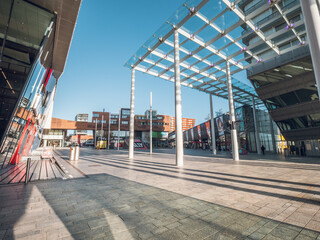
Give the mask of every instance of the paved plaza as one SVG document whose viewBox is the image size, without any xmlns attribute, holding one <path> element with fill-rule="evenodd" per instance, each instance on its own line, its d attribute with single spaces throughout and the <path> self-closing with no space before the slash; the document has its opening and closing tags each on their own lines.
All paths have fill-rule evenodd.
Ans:
<svg viewBox="0 0 320 240">
<path fill-rule="evenodd" d="M 213 159 L 208 151 L 186 149 L 185 164 L 183 168 L 176 168 L 174 150 L 159 150 L 151 156 L 144 152 L 136 153 L 133 161 L 128 160 L 126 151 L 81 149 L 80 160 L 71 164 L 85 177 L 63 180 L 48 180 L 0 187 L 0 238 L 9 239 L 174 239 L 320 239 L 320 167 L 318 159 L 286 158 L 265 157 L 261 159 L 256 155 L 242 156 L 238 163 L 234 162 L 229 155 L 220 154 Z M 68 149 L 57 150 L 56 158 L 68 159 Z"/>
</svg>

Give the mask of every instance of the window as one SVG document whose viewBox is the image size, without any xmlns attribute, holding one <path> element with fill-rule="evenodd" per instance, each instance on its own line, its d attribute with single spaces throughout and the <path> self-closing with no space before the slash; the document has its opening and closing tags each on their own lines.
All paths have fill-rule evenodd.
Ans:
<svg viewBox="0 0 320 240">
<path fill-rule="evenodd" d="M 143 125 L 146 125 L 146 122 L 142 122 L 139 124 Z"/>
<path fill-rule="evenodd" d="M 122 109 L 122 113 L 121 111 L 122 115 L 130 115 L 130 109 Z"/>
<path fill-rule="evenodd" d="M 115 118 L 118 119 L 119 117 L 119 115 L 111 115 L 111 118 Z"/>
<path fill-rule="evenodd" d="M 112 120 L 111 119 L 110 124 L 117 124 L 117 121 L 116 120 Z"/>
<path fill-rule="evenodd" d="M 164 118 L 161 116 L 157 116 L 158 121 L 159 120 L 162 120 Z"/>
<path fill-rule="evenodd" d="M 94 113 L 93 116 L 94 117 L 99 117 L 99 114 L 98 113 Z"/>
<path fill-rule="evenodd" d="M 121 124 L 126 125 L 128 124 L 128 121 L 122 121 Z"/>
</svg>

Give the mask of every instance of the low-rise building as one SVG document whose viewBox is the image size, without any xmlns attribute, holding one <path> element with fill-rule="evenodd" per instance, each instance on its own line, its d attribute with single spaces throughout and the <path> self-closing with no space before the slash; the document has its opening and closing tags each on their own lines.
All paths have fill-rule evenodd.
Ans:
<svg viewBox="0 0 320 240">
<path fill-rule="evenodd" d="M 77 114 L 75 118 L 75 121 L 80 122 L 88 122 L 89 120 L 89 114 L 85 114 L 81 113 L 83 114 Z M 77 135 L 87 135 L 87 130 L 76 130 L 74 133 Z"/>
<path fill-rule="evenodd" d="M 130 108 L 121 108 L 119 113 L 103 112 L 94 111 L 92 115 L 92 122 L 77 122 L 54 118 L 52 119 L 51 130 L 72 130 L 79 131 L 86 130 L 84 131 L 93 130 L 93 139 L 100 137 L 108 138 L 110 129 L 110 143 L 113 147 L 120 139 L 120 145 L 125 147 L 129 144 L 126 142 L 129 137 L 130 113 Z M 171 129 L 171 117 L 167 115 L 159 115 L 156 110 L 153 110 L 152 119 L 153 143 L 156 146 L 168 146 L 168 134 Z M 149 145 L 150 139 L 150 117 L 149 110 L 147 110 L 144 115 L 135 115 L 134 130 L 135 128 L 135 138 L 139 139 L 147 145 Z"/>
<path fill-rule="evenodd" d="M 287 147 L 287 143 L 281 138 L 279 130 L 276 124 L 271 120 L 267 111 L 257 109 L 256 112 L 260 144 L 263 145 L 268 152 L 282 152 Z M 245 105 L 235 109 L 236 117 L 236 126 L 238 135 L 239 147 L 240 149 L 244 149 L 250 152 L 257 152 L 255 129 L 253 117 L 253 110 L 251 106 Z M 184 139 L 186 147 L 191 148 L 207 148 L 211 147 L 211 119 L 184 132 Z M 216 146 L 216 149 L 222 151 L 231 150 L 230 120 L 229 113 L 225 113 L 214 118 Z"/>
</svg>

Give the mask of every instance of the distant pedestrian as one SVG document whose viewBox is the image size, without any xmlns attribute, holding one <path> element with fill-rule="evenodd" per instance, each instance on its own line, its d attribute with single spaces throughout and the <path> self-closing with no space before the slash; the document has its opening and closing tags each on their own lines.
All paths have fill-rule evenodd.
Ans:
<svg viewBox="0 0 320 240">
<path fill-rule="evenodd" d="M 302 144 L 300 147 L 300 152 L 301 156 L 304 156 L 304 150 Z"/>
<path fill-rule="evenodd" d="M 290 145 L 290 154 L 293 155 L 294 155 L 295 150 L 295 146 L 294 145 Z"/>
<path fill-rule="evenodd" d="M 261 150 L 264 156 L 265 150 L 265 148 L 263 144 L 261 147 Z"/>
</svg>

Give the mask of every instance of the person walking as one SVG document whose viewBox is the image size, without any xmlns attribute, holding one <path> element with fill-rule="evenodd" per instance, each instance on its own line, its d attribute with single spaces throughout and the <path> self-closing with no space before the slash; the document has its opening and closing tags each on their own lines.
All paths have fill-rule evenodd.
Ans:
<svg viewBox="0 0 320 240">
<path fill-rule="evenodd" d="M 263 144 L 261 147 L 261 150 L 264 156 L 265 150 L 265 148 Z"/>
</svg>

